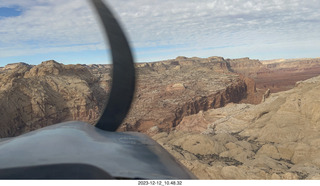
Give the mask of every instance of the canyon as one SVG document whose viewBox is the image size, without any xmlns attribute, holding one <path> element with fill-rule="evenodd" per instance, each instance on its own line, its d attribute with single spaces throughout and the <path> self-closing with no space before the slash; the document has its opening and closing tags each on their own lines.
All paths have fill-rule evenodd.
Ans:
<svg viewBox="0 0 320 186">
<path fill-rule="evenodd" d="M 319 133 L 320 123 L 319 100 L 320 76 L 306 80 L 297 82 L 294 88 L 286 91 L 271 94 L 265 101 L 257 105 L 247 104 L 237 104 L 231 103 L 221 108 L 213 109 L 193 115 L 184 117 L 182 121 L 175 131 L 159 133 L 152 137 L 178 159 L 196 175 L 201 179 L 305 179 L 320 179 L 320 174 L 319 155 L 320 151 L 319 144 L 320 138 Z"/>
<path fill-rule="evenodd" d="M 147 134 L 153 138 L 201 179 L 320 179 L 317 156 L 320 151 L 317 146 L 318 137 L 317 133 L 319 121 L 317 92 L 320 85 L 320 58 L 292 59 L 284 59 L 263 61 L 246 58 L 234 59 L 226 59 L 216 56 L 205 58 L 179 56 L 175 59 L 148 63 L 136 63 L 137 82 L 135 95 L 130 112 L 118 131 L 135 131 Z M 49 60 L 35 66 L 24 63 L 9 64 L 0 68 L 0 118 L 0 138 L 12 137 L 53 124 L 65 121 L 78 120 L 95 124 L 105 106 L 112 81 L 111 73 L 112 65 L 95 64 L 91 65 L 64 65 L 53 60 Z"/>
<path fill-rule="evenodd" d="M 248 58 L 243 58 L 239 59 L 226 59 L 230 65 L 230 71 L 242 74 L 253 79 L 256 85 L 256 90 L 259 98 L 250 102 L 251 103 L 256 104 L 262 102 L 260 100 L 265 93 L 269 88 L 270 93 L 274 93 L 287 90 L 294 88 L 296 82 L 308 79 L 319 75 L 320 69 L 320 58 L 312 58 L 290 59 L 263 60 L 251 60 Z"/>
</svg>

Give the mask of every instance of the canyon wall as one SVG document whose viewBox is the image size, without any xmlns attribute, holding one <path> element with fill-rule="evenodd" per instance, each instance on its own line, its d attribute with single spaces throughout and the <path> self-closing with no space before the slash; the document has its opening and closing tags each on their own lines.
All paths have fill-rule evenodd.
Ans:
<svg viewBox="0 0 320 186">
<path fill-rule="evenodd" d="M 125 131 L 129 130 L 142 132 L 152 135 L 159 132 L 171 130 L 179 124 L 183 117 L 213 108 L 217 108 L 222 107 L 228 103 L 232 102 L 237 103 L 251 95 L 250 93 L 255 91 L 254 82 L 238 74 L 233 73 L 229 69 L 228 64 L 222 57 L 198 58 L 188 58 L 180 56 L 175 59 L 151 63 L 143 63 L 137 64 L 137 89 L 135 99 L 132 105 L 132 108 L 120 131 Z"/>
<path fill-rule="evenodd" d="M 23 63 L 10 64 L 0 69 L 0 98 L 1 108 L 0 137 L 14 136 L 49 125 L 70 120 L 80 120 L 94 124 L 99 117 L 106 103 L 111 82 L 111 75 L 112 65 L 64 65 L 52 60 L 34 66 Z M 175 59 L 160 62 L 136 64 L 137 76 L 137 85 L 136 92 L 130 113 L 119 130 L 124 131 L 138 131 L 151 134 L 163 131 L 169 131 L 180 123 L 184 116 L 195 114 L 202 110 L 221 107 L 230 102 L 238 102 L 247 97 L 254 87 L 248 79 L 229 71 L 228 63 L 222 57 L 212 57 L 208 59 L 179 57 Z"/>
<path fill-rule="evenodd" d="M 219 57 L 199 58 L 195 57 L 191 58 L 180 56 L 175 59 L 149 63 L 135 63 L 137 74 L 137 85 L 132 108 L 119 130 L 120 131 L 138 131 L 153 135 L 159 132 L 172 130 L 180 124 L 184 117 L 214 108 L 220 108 L 231 102 L 257 104 L 274 92 L 287 89 L 292 86 L 296 81 L 313 76 L 320 72 L 319 59 L 309 59 L 273 61 L 266 61 L 252 60 L 248 58 L 234 59 L 226 59 Z M 62 121 L 79 120 L 94 124 L 98 119 L 107 100 L 111 82 L 111 75 L 112 65 L 64 65 L 51 60 L 35 66 L 22 63 L 10 64 L 0 69 L 0 91 L 1 115 L 3 119 L 0 124 L 0 137 L 13 136 Z"/>
<path fill-rule="evenodd" d="M 319 98 L 320 86 L 320 75 L 308 80 L 297 82 L 294 88 L 287 91 L 272 94 L 262 103 L 257 105 L 245 104 L 229 104 L 222 108 L 208 110 L 194 115 L 186 116 L 175 130 L 168 133 L 160 133 L 152 137 L 156 140 L 187 167 L 197 176 L 201 179 L 313 179 L 320 179 L 320 167 L 319 160 L 320 150 L 319 146 L 320 114 Z"/>
</svg>

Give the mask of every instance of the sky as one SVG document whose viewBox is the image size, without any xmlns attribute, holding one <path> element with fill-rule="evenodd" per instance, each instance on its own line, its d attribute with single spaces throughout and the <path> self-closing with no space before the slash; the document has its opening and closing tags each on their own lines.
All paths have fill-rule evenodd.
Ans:
<svg viewBox="0 0 320 186">
<path fill-rule="evenodd" d="M 307 58 L 320 57 L 320 0 L 314 0 L 187 0 L 108 0 L 107 3 L 115 14 L 126 33 L 136 62 L 149 62 L 176 58 L 177 56 L 200 57 L 221 56 L 225 58 L 239 58 L 246 57 L 263 60 L 285 58 Z M 65 64 L 99 64 L 110 63 L 110 53 L 98 20 L 88 0 L 0 0 L 0 67 L 10 63 L 23 62 L 36 65 L 44 61 L 52 59 Z"/>
</svg>

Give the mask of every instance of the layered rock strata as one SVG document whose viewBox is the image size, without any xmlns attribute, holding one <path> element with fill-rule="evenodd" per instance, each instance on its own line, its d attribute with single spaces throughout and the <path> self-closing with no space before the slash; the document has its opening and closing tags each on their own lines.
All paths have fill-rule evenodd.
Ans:
<svg viewBox="0 0 320 186">
<path fill-rule="evenodd" d="M 132 109 L 130 112 L 121 129 L 125 131 L 130 130 L 152 134 L 163 131 L 168 131 L 175 127 L 180 123 L 184 116 L 195 114 L 201 111 L 205 111 L 209 109 L 222 107 L 228 103 L 232 102 L 237 103 L 246 98 L 255 92 L 254 82 L 249 79 L 237 74 L 230 72 L 226 61 L 219 57 L 213 57 L 205 59 L 197 58 L 189 58 L 179 57 L 176 59 L 153 63 L 148 63 L 138 64 L 137 73 L 138 73 L 137 88 L 135 99 L 132 105 Z"/>
<path fill-rule="evenodd" d="M 80 120 L 93 124 L 97 121 L 106 102 L 111 83 L 111 75 L 112 65 L 64 65 L 51 60 L 34 66 L 23 63 L 9 64 L 0 70 L 0 94 L 1 110 L 0 137 L 13 136 L 59 122 L 73 120 Z M 219 57 L 213 57 L 208 59 L 180 57 L 176 59 L 161 62 L 136 64 L 137 74 L 137 87 L 133 105 L 131 110 L 120 130 L 125 131 L 131 130 L 154 134 L 160 131 L 168 131 L 179 124 L 183 117 L 189 115 L 197 113 L 202 110 L 221 107 L 230 102 L 237 102 L 249 96 L 248 92 L 254 92 L 254 82 L 229 71 L 226 61 Z"/>
<path fill-rule="evenodd" d="M 154 136 L 155 139 L 192 171 L 201 179 L 320 179 L 320 166 L 319 162 L 320 148 L 319 144 L 320 138 L 319 134 L 320 126 L 320 104 L 319 100 L 320 84 L 320 76 L 296 83 L 294 88 L 288 91 L 271 94 L 267 97 L 263 103 L 257 105 L 245 104 L 229 104 L 222 108 L 208 110 L 208 111 L 185 117 L 175 131 L 168 133 L 161 133 Z"/>
</svg>

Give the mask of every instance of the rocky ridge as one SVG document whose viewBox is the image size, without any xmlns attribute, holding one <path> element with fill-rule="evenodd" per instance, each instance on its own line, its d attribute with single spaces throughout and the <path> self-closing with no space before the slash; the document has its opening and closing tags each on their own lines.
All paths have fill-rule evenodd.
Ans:
<svg viewBox="0 0 320 186">
<path fill-rule="evenodd" d="M 132 108 L 121 130 L 125 131 L 130 130 L 153 134 L 158 132 L 171 130 L 179 124 L 183 117 L 213 108 L 219 108 L 231 102 L 238 103 L 243 99 L 251 96 L 255 91 L 254 82 L 243 76 L 230 72 L 226 61 L 219 57 L 213 57 L 204 59 L 198 58 L 192 58 L 178 57 L 178 58 L 161 62 L 137 64 L 137 78 L 137 89 L 135 99 L 132 105 Z"/>
<path fill-rule="evenodd" d="M 0 103 L 5 106 L 1 108 L 1 117 L 4 118 L 0 124 L 0 137 L 13 136 L 59 122 L 73 120 L 80 120 L 94 124 L 99 117 L 107 99 L 111 81 L 111 65 L 64 65 L 52 60 L 34 66 L 23 63 L 9 64 L 0 70 Z M 132 108 L 120 131 L 138 131 L 151 134 L 163 131 L 169 131 L 177 125 L 185 116 L 197 113 L 202 110 L 221 107 L 230 102 L 238 102 L 247 97 L 254 91 L 254 82 L 240 75 L 230 72 L 226 62 L 221 57 L 212 57 L 207 59 L 178 57 L 177 59 L 161 62 L 136 64 L 137 76 L 137 89 Z"/>
<path fill-rule="evenodd" d="M 219 57 L 199 58 L 195 57 L 191 58 L 180 56 L 175 59 L 150 63 L 136 63 L 137 77 L 137 89 L 132 108 L 127 118 L 121 127 L 119 131 L 140 131 L 151 135 L 164 131 L 170 131 L 179 125 L 184 117 L 214 108 L 222 107 L 231 102 L 238 103 L 259 103 L 278 86 L 270 86 L 270 78 L 287 71 L 293 75 L 301 72 L 304 76 L 293 76 L 291 84 L 299 80 L 310 76 L 314 76 L 318 73 L 319 59 L 301 59 L 285 61 L 260 61 L 247 58 L 235 59 L 226 59 Z M 112 65 L 64 65 L 51 60 L 35 66 L 22 63 L 10 64 L 0 69 L 0 102 L 8 107 L 3 107 L 3 117 L 8 119 L 3 120 L 1 136 L 12 136 L 58 122 L 73 120 L 81 120 L 94 124 L 98 118 L 105 103 L 111 83 L 111 73 Z M 261 84 L 261 77 L 265 77 L 267 84 Z"/>
<path fill-rule="evenodd" d="M 0 117 L 2 118 L 0 124 L 0 137 L 8 137 L 17 135 L 46 126 L 64 121 L 73 120 L 80 120 L 92 123 L 98 119 L 101 110 L 104 104 L 101 100 L 105 100 L 107 93 L 99 85 L 99 79 L 95 78 L 86 67 L 79 65 L 64 65 L 51 60 L 41 63 L 40 65 L 34 66 L 23 63 L 11 64 L 0 70 Z"/>
<path fill-rule="evenodd" d="M 120 131 L 138 131 L 152 135 L 162 131 L 169 131 L 178 125 L 184 116 L 194 114 L 204 110 L 221 107 L 228 103 L 233 102 L 237 103 L 244 99 L 249 100 L 255 96 L 255 84 L 253 80 L 240 74 L 232 73 L 227 62 L 223 57 L 197 58 L 198 57 L 189 58 L 180 56 L 175 59 L 150 63 L 136 63 L 137 83 L 136 94 L 129 114 L 120 129 Z M 95 76 L 101 79 L 101 82 L 110 82 L 111 78 L 109 74 L 112 65 L 89 65 L 88 67 Z"/>
</svg>

